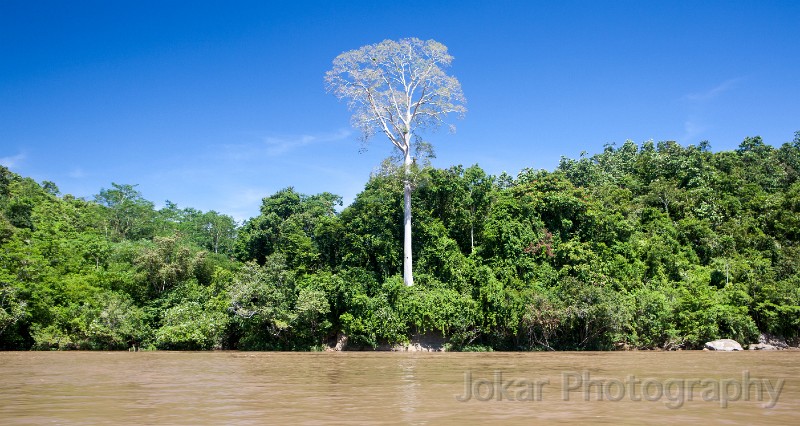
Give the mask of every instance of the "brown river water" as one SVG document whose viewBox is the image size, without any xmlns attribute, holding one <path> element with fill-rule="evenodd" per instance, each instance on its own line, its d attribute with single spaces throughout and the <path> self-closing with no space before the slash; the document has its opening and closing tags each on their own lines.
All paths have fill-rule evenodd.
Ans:
<svg viewBox="0 0 800 426">
<path fill-rule="evenodd" d="M 359 352 L 329 353 L 173 352 L 0 352 L 0 424 L 482 424 L 486 423 L 513 424 L 591 423 L 598 424 L 664 424 L 682 422 L 713 424 L 800 424 L 800 351 L 727 353 L 696 351 L 674 352 L 425 353 Z"/>
</svg>

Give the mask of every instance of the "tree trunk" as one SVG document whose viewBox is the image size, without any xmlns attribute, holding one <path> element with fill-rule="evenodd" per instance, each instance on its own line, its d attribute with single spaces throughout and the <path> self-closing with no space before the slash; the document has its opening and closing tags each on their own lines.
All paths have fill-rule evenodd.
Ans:
<svg viewBox="0 0 800 426">
<path fill-rule="evenodd" d="M 470 249 L 470 255 L 474 250 L 474 226 L 471 222 L 470 235 L 470 244 L 471 242 Z"/>
<path fill-rule="evenodd" d="M 404 154 L 404 254 L 403 275 L 405 286 L 413 286 L 412 236 L 411 213 L 411 168 L 412 162 L 410 152 L 410 146 L 406 144 L 406 149 Z"/>
<path fill-rule="evenodd" d="M 470 253 L 471 255 L 474 250 L 474 237 L 475 207 L 471 205 L 470 210 Z"/>
</svg>

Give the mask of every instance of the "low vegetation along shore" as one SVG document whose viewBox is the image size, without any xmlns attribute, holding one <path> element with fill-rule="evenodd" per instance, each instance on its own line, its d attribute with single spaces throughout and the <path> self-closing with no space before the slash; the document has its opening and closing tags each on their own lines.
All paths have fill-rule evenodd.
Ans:
<svg viewBox="0 0 800 426">
<path fill-rule="evenodd" d="M 339 347 L 369 349 L 414 344 L 415 336 L 440 336 L 440 345 L 452 350 L 546 350 L 701 349 L 705 343 L 723 337 L 750 344 L 765 338 L 796 345 L 800 321 L 800 131 L 792 141 L 775 148 L 756 137 L 745 139 L 735 151 L 712 152 L 706 143 L 686 147 L 670 142 L 610 145 L 597 155 L 562 160 L 556 171 L 524 170 L 517 175 L 488 176 L 480 167 L 420 168 L 414 173 L 414 286 L 402 283 L 403 181 L 390 161 L 371 177 L 353 203 L 337 212 L 342 198 L 328 193 L 304 196 L 290 187 L 264 198 L 260 214 L 240 225 L 224 214 L 180 207 L 168 202 L 158 210 L 131 185 L 113 184 L 89 201 L 60 193 L 54 182 L 38 183 L 0 166 L 0 348 L 8 350 L 47 349 L 180 349 L 309 350 Z"/>
</svg>

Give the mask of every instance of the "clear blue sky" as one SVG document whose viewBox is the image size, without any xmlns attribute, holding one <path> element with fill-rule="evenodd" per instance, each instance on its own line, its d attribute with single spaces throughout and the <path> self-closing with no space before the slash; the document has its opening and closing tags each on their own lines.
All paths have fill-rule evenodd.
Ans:
<svg viewBox="0 0 800 426">
<path fill-rule="evenodd" d="M 323 76 L 338 53 L 387 39 L 410 37 L 436 40 L 448 46 L 455 60 L 449 71 L 461 81 L 469 109 L 454 135 L 444 130 L 426 136 L 436 147 L 438 167 L 479 164 L 492 174 L 519 172 L 524 167 L 554 169 L 560 157 L 599 152 L 605 143 L 675 140 L 686 146 L 708 139 L 713 150 L 734 149 L 745 136 L 761 135 L 767 143 L 779 146 L 800 129 L 800 1 L 602 1 L 594 2 L 416 1 L 394 2 L 362 1 L 201 2 L 28 1 L 4 0 L 0 2 L 0 162 L 19 174 L 56 182 L 63 192 L 90 198 L 112 182 L 138 184 L 143 196 L 161 206 L 168 199 L 183 207 L 220 211 L 241 220 L 257 215 L 261 198 L 289 185 L 306 194 L 329 191 L 352 201 L 381 159 L 391 154 L 389 142 L 376 136 L 367 152 L 360 155 L 357 134 L 350 128 L 348 107 L 324 91 Z"/>
</svg>

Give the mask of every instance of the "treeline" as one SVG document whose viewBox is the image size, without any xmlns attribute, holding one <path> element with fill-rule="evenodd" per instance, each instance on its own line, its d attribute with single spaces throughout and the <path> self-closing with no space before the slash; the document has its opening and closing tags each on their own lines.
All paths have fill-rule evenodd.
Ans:
<svg viewBox="0 0 800 426">
<path fill-rule="evenodd" d="M 525 169 L 516 176 L 488 176 L 479 166 L 417 169 L 414 178 L 414 222 L 415 286 L 405 287 L 402 278 L 402 180 L 391 164 L 374 174 L 352 204 L 338 211 L 342 198 L 332 194 L 303 195 L 288 187 L 264 199 L 259 215 L 238 226 L 229 215 L 176 207 L 174 203 L 158 210 L 131 185 L 113 184 L 89 201 L 61 194 L 53 182 L 37 183 L 0 167 L 0 346 L 4 349 L 190 349 L 299 350 L 320 349 L 346 334 L 352 347 L 368 348 L 403 342 L 420 333 L 442 333 L 454 350 L 572 350 L 642 348 L 697 348 L 710 339 L 732 338 L 749 344 L 763 331 L 791 338 L 800 336 L 800 131 L 793 140 L 775 149 L 757 137 L 745 139 L 735 151 L 712 153 L 707 143 L 683 147 L 673 142 L 609 145 L 599 154 L 563 160 L 555 171 Z"/>
</svg>

